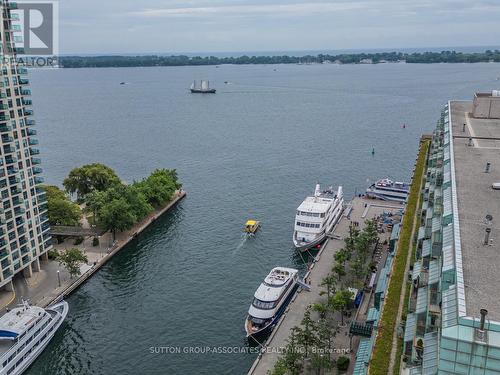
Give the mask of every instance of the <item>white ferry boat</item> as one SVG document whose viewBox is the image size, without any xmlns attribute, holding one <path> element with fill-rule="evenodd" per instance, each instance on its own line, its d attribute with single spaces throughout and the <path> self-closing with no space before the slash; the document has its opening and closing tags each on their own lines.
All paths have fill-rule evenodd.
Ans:
<svg viewBox="0 0 500 375">
<path fill-rule="evenodd" d="M 25 371 L 42 352 L 64 320 L 68 312 L 69 308 L 67 302 L 63 301 L 51 306 L 46 309 L 36 306 L 31 306 L 24 300 L 22 305 L 8 312 L 0 318 L 0 375 L 20 375 Z"/>
<path fill-rule="evenodd" d="M 293 239 L 296 250 L 305 251 L 318 245 L 325 240 L 327 234 L 331 232 L 333 228 L 340 218 L 344 209 L 344 204 L 342 187 L 339 186 L 337 192 L 334 192 L 332 187 L 328 190 L 322 192 L 319 184 L 317 184 L 314 195 L 306 198 L 297 209 Z"/>
<path fill-rule="evenodd" d="M 245 329 L 247 336 L 255 338 L 270 333 L 279 320 L 296 291 L 298 287 L 298 272 L 296 269 L 281 267 L 276 267 L 268 274 L 255 293 L 253 301 L 249 309 L 247 318 L 245 322 Z"/>
<path fill-rule="evenodd" d="M 410 187 L 409 184 L 402 182 L 396 182 L 386 178 L 378 181 L 370 186 L 366 191 L 367 197 L 379 199 L 389 201 L 395 201 L 404 203 L 408 196 Z"/>
</svg>

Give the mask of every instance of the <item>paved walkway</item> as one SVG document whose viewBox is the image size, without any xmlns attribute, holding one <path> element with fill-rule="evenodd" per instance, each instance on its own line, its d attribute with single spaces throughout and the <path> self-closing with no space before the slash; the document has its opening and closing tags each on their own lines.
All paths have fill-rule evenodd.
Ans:
<svg viewBox="0 0 500 375">
<path fill-rule="evenodd" d="M 0 314 L 4 312 L 7 307 L 13 307 L 21 302 L 21 298 L 26 299 L 32 304 L 45 307 L 60 296 L 66 296 L 85 281 L 97 270 L 141 232 L 172 207 L 185 196 L 185 192 L 179 192 L 169 205 L 152 213 L 139 223 L 129 230 L 117 233 L 114 246 L 111 233 L 106 233 L 100 237 L 100 246 L 92 247 L 92 237 L 86 238 L 82 244 L 74 246 L 74 239 L 68 238 L 63 243 L 54 245 L 55 249 L 62 250 L 75 247 L 84 251 L 88 259 L 88 263 L 81 265 L 80 270 L 81 277 L 71 278 L 68 272 L 56 260 L 40 261 L 41 270 L 33 273 L 32 277 L 24 278 L 20 273 L 13 278 L 14 292 L 0 291 Z"/>
<path fill-rule="evenodd" d="M 360 223 L 360 228 L 363 228 L 365 220 L 371 219 L 385 212 L 397 212 L 402 206 L 356 197 L 352 202 L 352 210 L 344 215 L 334 230 L 332 235 L 319 252 L 310 274 L 311 286 L 311 292 L 301 291 L 291 303 L 279 325 L 275 329 L 265 345 L 268 349 L 262 352 L 249 371 L 247 375 L 267 375 L 268 371 L 272 370 L 279 356 L 279 351 L 286 346 L 292 328 L 300 325 L 306 310 L 310 305 L 319 302 L 325 298 L 319 294 L 323 289 L 319 285 L 331 270 L 334 260 L 334 254 L 344 246 L 344 238 L 349 235 L 349 227 L 352 220 Z M 334 349 L 339 352 L 351 350 L 351 361 L 353 365 L 358 340 L 353 340 L 354 347 L 350 348 L 350 339 L 348 335 L 348 328 L 350 324 L 350 318 L 344 318 L 344 327 L 336 336 L 334 342 Z M 349 217 L 344 216 L 349 213 Z"/>
</svg>

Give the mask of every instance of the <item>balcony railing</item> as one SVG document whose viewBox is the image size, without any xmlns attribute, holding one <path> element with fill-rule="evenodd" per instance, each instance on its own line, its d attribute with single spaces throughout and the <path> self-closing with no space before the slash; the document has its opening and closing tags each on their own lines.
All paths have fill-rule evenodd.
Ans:
<svg viewBox="0 0 500 375">
<path fill-rule="evenodd" d="M 31 145 L 38 145 L 39 143 L 39 141 L 37 139 L 29 138 L 28 142 L 30 146 Z"/>
<path fill-rule="evenodd" d="M 30 136 L 36 135 L 37 134 L 37 130 L 33 129 L 31 129 L 31 128 L 27 130 L 27 134 Z"/>
<path fill-rule="evenodd" d="M 22 102 L 23 105 L 26 105 L 31 106 L 32 104 L 32 100 L 30 99 L 23 99 Z"/>
<path fill-rule="evenodd" d="M 29 126 L 34 126 L 35 124 L 35 120 L 30 119 L 26 119 L 25 122 L 26 125 Z"/>
<path fill-rule="evenodd" d="M 34 178 L 34 180 L 36 184 L 40 184 L 44 183 L 44 178 L 40 177 L 38 177 L 38 176 Z"/>
<path fill-rule="evenodd" d="M 30 109 L 24 109 L 24 115 L 27 116 L 32 116 L 34 113 L 34 111 Z"/>
<path fill-rule="evenodd" d="M 41 159 L 39 158 L 32 158 L 32 163 L 33 165 L 37 165 L 41 164 Z"/>
<path fill-rule="evenodd" d="M 12 127 L 8 125 L 4 125 L 0 126 L 0 133 L 7 132 L 8 132 L 12 131 Z"/>
<path fill-rule="evenodd" d="M 39 149 L 33 148 L 28 149 L 30 150 L 30 154 L 32 155 L 36 155 L 40 154 L 40 153 Z"/>
<path fill-rule="evenodd" d="M 29 80 L 25 78 L 19 78 L 18 81 L 20 85 L 27 85 L 29 84 Z"/>
<path fill-rule="evenodd" d="M 21 92 L 21 95 L 26 96 L 30 96 L 31 94 L 31 90 L 27 89 L 23 89 L 19 92 Z"/>
<path fill-rule="evenodd" d="M 32 170 L 33 168 L 33 173 L 35 174 L 39 174 L 43 172 L 43 169 L 39 167 L 33 167 Z"/>
</svg>

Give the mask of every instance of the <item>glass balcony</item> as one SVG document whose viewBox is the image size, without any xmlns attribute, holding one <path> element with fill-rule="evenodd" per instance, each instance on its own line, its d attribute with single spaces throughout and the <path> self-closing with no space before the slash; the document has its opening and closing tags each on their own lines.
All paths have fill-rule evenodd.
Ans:
<svg viewBox="0 0 500 375">
<path fill-rule="evenodd" d="M 0 251 L 0 259 L 4 258 L 10 254 L 6 251 L 4 250 L 2 251 Z"/>
<path fill-rule="evenodd" d="M 24 67 L 18 67 L 17 72 L 19 74 L 23 74 L 23 75 L 28 73 L 28 69 Z"/>
<path fill-rule="evenodd" d="M 14 185 L 19 184 L 21 181 L 19 177 L 18 177 L 13 176 L 9 177 L 9 183 L 11 186 Z"/>
<path fill-rule="evenodd" d="M 32 162 L 33 165 L 37 165 L 41 164 L 41 159 L 39 158 L 32 158 L 31 162 Z"/>
<path fill-rule="evenodd" d="M 4 143 L 9 143 L 14 141 L 14 138 L 8 135 L 2 135 L 2 137 L 1 138 L 3 143 L 6 144 Z"/>
<path fill-rule="evenodd" d="M 10 155 L 9 155 L 5 157 L 6 164 L 12 164 L 17 162 L 18 161 L 17 157 Z"/>
<path fill-rule="evenodd" d="M 18 81 L 20 85 L 29 85 L 29 80 L 25 78 L 19 78 Z"/>
<path fill-rule="evenodd" d="M 9 106 L 6 104 L 2 104 L 4 103 L 0 104 L 0 110 L 9 110 Z"/>
<path fill-rule="evenodd" d="M 39 149 L 33 148 L 28 149 L 30 150 L 30 154 L 32 155 L 36 155 L 40 154 L 40 153 Z"/>
<path fill-rule="evenodd" d="M 10 278 L 13 274 L 11 270 L 10 269 L 6 269 L 8 270 L 3 271 L 3 276 L 4 280 Z"/>
<path fill-rule="evenodd" d="M 13 13 L 9 13 L 9 17 L 8 18 L 14 21 L 19 21 L 20 19 L 19 14 Z"/>
<path fill-rule="evenodd" d="M 20 170 L 16 167 L 11 167 L 13 166 L 7 168 L 8 175 L 12 175 L 18 172 Z"/>
<path fill-rule="evenodd" d="M 10 115 L 6 114 L 1 114 L 0 117 L 0 121 L 9 121 L 11 119 Z"/>
<path fill-rule="evenodd" d="M 34 177 L 34 180 L 36 184 L 43 184 L 44 182 L 44 178 L 40 177 L 36 176 L 38 177 Z"/>
<path fill-rule="evenodd" d="M 22 30 L 20 25 L 10 25 L 10 30 L 14 31 L 15 32 L 21 32 Z"/>
<path fill-rule="evenodd" d="M 23 54 L 25 53 L 25 49 L 21 47 L 15 47 L 14 50 L 15 53 L 18 54 Z M 28 84 L 27 82 L 26 84 Z"/>
<path fill-rule="evenodd" d="M 28 120 L 25 120 L 25 124 L 28 126 L 34 126 L 35 124 L 35 120 L 30 119 L 26 119 Z"/>
<path fill-rule="evenodd" d="M 22 99 L 22 104 L 25 105 L 31 106 L 32 104 L 32 100 L 30 99 Z"/>
<path fill-rule="evenodd" d="M 7 132 L 8 132 L 12 131 L 12 127 L 8 125 L 4 125 L 0 126 L 0 133 Z"/>
<path fill-rule="evenodd" d="M 30 96 L 31 94 L 31 90 L 27 89 L 23 89 L 19 92 L 21 92 L 21 95 L 26 96 Z"/>
<path fill-rule="evenodd" d="M 15 216 L 21 215 L 25 213 L 25 208 L 19 207 L 17 207 L 14 211 Z"/>
<path fill-rule="evenodd" d="M 39 141 L 38 140 L 33 138 L 29 138 L 28 142 L 30 146 L 31 145 L 38 145 L 39 143 Z"/>
<path fill-rule="evenodd" d="M 34 114 L 33 110 L 29 109 L 24 109 L 24 115 L 27 116 L 32 116 Z"/>
<path fill-rule="evenodd" d="M 6 154 L 15 153 L 16 151 L 15 147 L 9 146 L 4 146 L 4 153 Z"/>
<path fill-rule="evenodd" d="M 33 167 L 32 169 L 34 174 L 39 174 L 43 172 L 43 169 L 39 167 Z"/>
<path fill-rule="evenodd" d="M 34 129 L 28 129 L 27 132 L 28 135 L 31 136 L 38 134 L 36 133 L 38 132 Z"/>
<path fill-rule="evenodd" d="M 8 4 L 8 9 L 13 10 L 18 9 L 18 3 L 16 2 L 11 2 L 9 3 Z"/>
</svg>

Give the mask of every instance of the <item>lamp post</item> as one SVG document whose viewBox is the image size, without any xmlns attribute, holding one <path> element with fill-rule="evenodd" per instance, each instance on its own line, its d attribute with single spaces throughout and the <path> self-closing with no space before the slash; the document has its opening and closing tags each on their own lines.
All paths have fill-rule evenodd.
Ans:
<svg viewBox="0 0 500 375">
<path fill-rule="evenodd" d="M 57 270 L 58 283 L 59 287 L 61 287 L 61 283 L 60 272 L 61 271 Z"/>
</svg>

